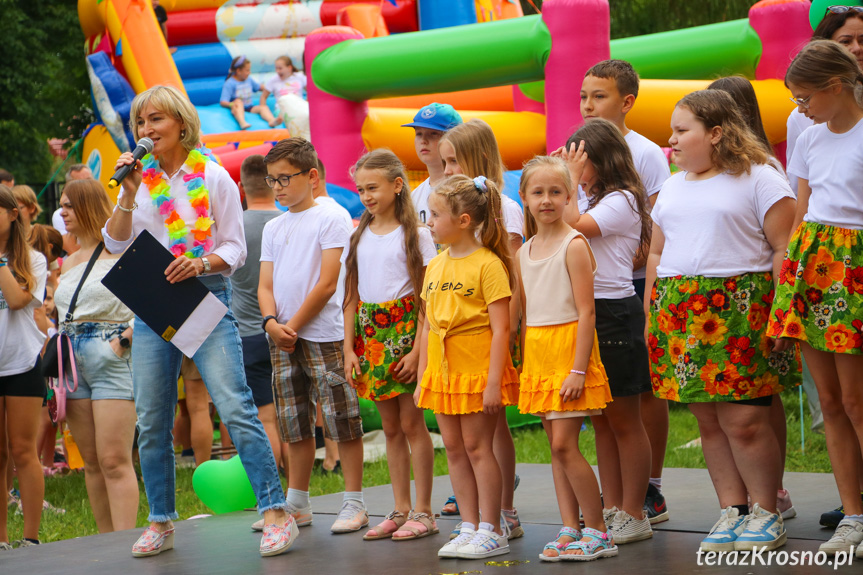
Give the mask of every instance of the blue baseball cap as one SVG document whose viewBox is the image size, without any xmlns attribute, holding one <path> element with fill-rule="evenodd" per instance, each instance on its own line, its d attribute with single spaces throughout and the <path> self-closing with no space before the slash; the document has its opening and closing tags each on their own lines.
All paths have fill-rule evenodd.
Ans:
<svg viewBox="0 0 863 575">
<path fill-rule="evenodd" d="M 426 128 L 445 132 L 464 122 L 461 117 L 451 105 L 447 104 L 432 103 L 419 110 L 416 114 L 412 123 L 402 125 L 402 127 Z"/>
</svg>

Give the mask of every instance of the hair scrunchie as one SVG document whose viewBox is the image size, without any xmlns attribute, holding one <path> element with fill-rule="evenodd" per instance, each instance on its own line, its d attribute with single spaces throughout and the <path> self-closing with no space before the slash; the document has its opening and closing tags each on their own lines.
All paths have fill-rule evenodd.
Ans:
<svg viewBox="0 0 863 575">
<path fill-rule="evenodd" d="M 487 182 L 487 178 L 481 175 L 473 178 L 474 185 L 478 192 L 483 193 L 488 192 Z"/>
</svg>

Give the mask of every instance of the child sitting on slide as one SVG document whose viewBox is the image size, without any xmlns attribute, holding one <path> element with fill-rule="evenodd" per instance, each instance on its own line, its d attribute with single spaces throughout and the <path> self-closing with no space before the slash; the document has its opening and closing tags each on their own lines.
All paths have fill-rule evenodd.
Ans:
<svg viewBox="0 0 863 575">
<path fill-rule="evenodd" d="M 241 55 L 233 59 L 230 67 L 229 74 L 222 89 L 220 100 L 220 105 L 230 110 L 242 130 L 248 129 L 252 126 L 246 121 L 245 112 L 259 113 L 263 120 L 272 126 L 274 121 L 273 115 L 266 106 L 256 106 L 252 104 L 252 94 L 260 90 L 260 84 L 251 77 L 251 63 L 245 56 Z"/>
<path fill-rule="evenodd" d="M 268 122 L 271 127 L 277 126 L 283 121 L 292 136 L 302 137 L 309 140 L 309 118 L 308 103 L 303 96 L 307 81 L 305 74 L 295 68 L 290 57 L 286 56 L 279 56 L 275 62 L 275 74 L 266 81 L 261 90 L 260 108 L 269 112 L 266 101 L 271 93 L 275 96 L 277 104 L 277 112 L 275 118 Z"/>
</svg>

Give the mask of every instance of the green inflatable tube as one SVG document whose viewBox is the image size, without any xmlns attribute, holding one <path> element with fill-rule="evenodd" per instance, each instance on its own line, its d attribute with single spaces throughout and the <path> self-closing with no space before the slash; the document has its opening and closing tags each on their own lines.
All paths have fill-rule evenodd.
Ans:
<svg viewBox="0 0 863 575">
<path fill-rule="evenodd" d="M 359 402 L 364 431 L 369 431 L 382 429 L 381 419 L 378 410 L 372 401 L 360 398 Z M 509 406 L 506 411 L 508 424 L 510 428 L 515 428 L 530 424 L 541 423 L 540 418 L 529 414 L 521 414 L 515 406 Z M 438 426 L 433 413 L 429 410 L 425 410 L 424 415 L 428 429 L 438 430 Z"/>
<path fill-rule="evenodd" d="M 461 26 L 361 40 L 347 40 L 329 48 L 315 58 L 312 71 L 316 86 L 329 94 L 353 101 L 490 87 L 536 81 L 544 78 L 544 65 L 551 48 L 550 33 L 539 15 Z"/>
</svg>

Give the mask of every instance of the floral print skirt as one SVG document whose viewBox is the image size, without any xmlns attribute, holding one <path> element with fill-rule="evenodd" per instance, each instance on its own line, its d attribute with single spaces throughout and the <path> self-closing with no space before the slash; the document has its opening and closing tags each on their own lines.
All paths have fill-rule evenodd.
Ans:
<svg viewBox="0 0 863 575">
<path fill-rule="evenodd" d="M 681 276 L 657 279 L 651 296 L 648 343 L 653 391 L 657 397 L 687 403 L 749 400 L 776 394 L 802 381 L 797 345 L 783 353 L 771 353 L 772 342 L 767 333 L 768 319 L 774 295 L 772 276 L 766 273 L 751 273 L 725 278 L 694 276 Z"/>
<path fill-rule="evenodd" d="M 410 294 L 398 300 L 378 304 L 359 302 L 355 317 L 355 330 L 354 351 L 360 361 L 361 373 L 355 375 L 358 397 L 374 401 L 383 401 L 404 393 L 414 393 L 416 382 L 403 383 L 396 381 L 393 372 L 402 358 L 412 350 L 416 334 L 416 322 L 417 318 L 414 295 Z"/>
<path fill-rule="evenodd" d="M 834 353 L 862 355 L 863 351 L 863 230 L 854 230 L 803 221 L 791 238 L 783 265 L 769 324 L 769 332 L 771 336 L 793 338 L 805 342 L 817 350 Z"/>
</svg>

